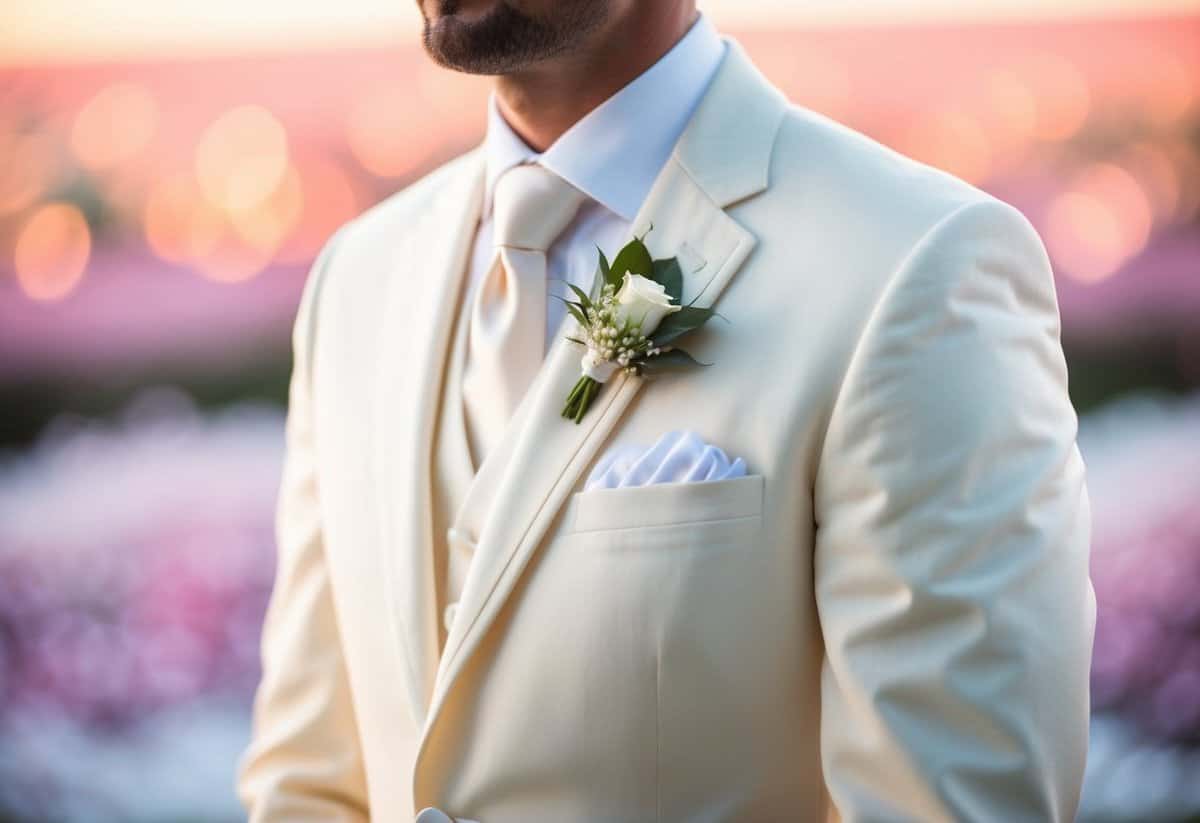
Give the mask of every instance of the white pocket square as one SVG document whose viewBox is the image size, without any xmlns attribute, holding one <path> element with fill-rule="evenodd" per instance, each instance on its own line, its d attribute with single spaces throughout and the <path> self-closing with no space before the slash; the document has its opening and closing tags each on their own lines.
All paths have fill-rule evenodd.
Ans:
<svg viewBox="0 0 1200 823">
<path fill-rule="evenodd" d="M 698 435 L 689 431 L 673 431 L 665 434 L 649 448 L 633 444 L 620 445 L 611 449 L 600 458 L 585 482 L 585 490 L 628 487 L 664 483 L 713 481 L 746 476 L 746 464 L 741 457 L 731 461 L 721 449 L 705 443 Z"/>
</svg>

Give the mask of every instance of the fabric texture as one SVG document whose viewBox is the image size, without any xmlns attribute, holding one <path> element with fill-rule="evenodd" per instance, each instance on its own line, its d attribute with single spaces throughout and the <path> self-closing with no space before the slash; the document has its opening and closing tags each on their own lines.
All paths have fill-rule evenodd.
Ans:
<svg viewBox="0 0 1200 823">
<path fill-rule="evenodd" d="M 487 823 L 638 821 L 1072 821 L 1085 766 L 1095 600 L 1088 574 L 1090 511 L 1048 257 L 1030 223 L 1011 206 L 787 101 L 730 38 L 720 65 L 631 223 L 655 257 L 680 256 L 684 299 L 720 312 L 687 346 L 708 368 L 648 379 L 616 374 L 579 425 L 560 418 L 562 401 L 579 374 L 579 345 L 556 339 L 505 430 L 465 489 L 474 554 L 450 629 L 440 638 L 431 470 L 440 386 L 484 200 L 486 155 L 479 145 L 344 226 L 313 269 L 297 322 L 285 475 L 280 495 L 278 569 L 263 636 L 263 679 L 255 700 L 254 736 L 238 771 L 238 787 L 252 821 L 411 820 L 421 809 Z M 746 461 L 745 477 L 587 490 L 586 480 L 606 452 L 652 442 L 681 429 Z"/>
</svg>

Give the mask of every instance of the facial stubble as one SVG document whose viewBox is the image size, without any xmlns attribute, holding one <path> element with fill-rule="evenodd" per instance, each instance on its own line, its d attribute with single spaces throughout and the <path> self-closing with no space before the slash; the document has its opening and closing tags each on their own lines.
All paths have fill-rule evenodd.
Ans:
<svg viewBox="0 0 1200 823">
<path fill-rule="evenodd" d="M 511 0 L 501 0 L 478 19 L 468 20 L 462 17 L 460 0 L 439 0 L 439 15 L 434 23 L 424 17 L 423 42 L 428 53 L 442 66 L 473 74 L 502 75 L 518 72 L 536 63 L 568 53 L 584 42 L 605 21 L 607 4 L 602 0 L 557 0 L 554 19 L 543 19 L 517 8 Z"/>
</svg>

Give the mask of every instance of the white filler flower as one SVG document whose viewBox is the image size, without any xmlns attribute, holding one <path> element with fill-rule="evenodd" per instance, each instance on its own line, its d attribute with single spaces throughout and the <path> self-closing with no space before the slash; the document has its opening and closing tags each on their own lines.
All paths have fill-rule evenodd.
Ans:
<svg viewBox="0 0 1200 823">
<path fill-rule="evenodd" d="M 705 365 L 674 345 L 676 338 L 701 327 L 715 313 L 711 308 L 680 304 L 683 288 L 682 273 L 675 257 L 655 261 L 639 236 L 625 245 L 611 265 L 600 250 L 596 285 L 591 296 L 574 284 L 567 284 L 578 300 L 565 300 L 568 311 L 578 324 L 578 336 L 567 338 L 585 349 L 580 364 L 582 373 L 565 400 L 562 417 L 579 423 L 602 386 L 618 371 L 638 377 L 663 371 Z"/>
</svg>

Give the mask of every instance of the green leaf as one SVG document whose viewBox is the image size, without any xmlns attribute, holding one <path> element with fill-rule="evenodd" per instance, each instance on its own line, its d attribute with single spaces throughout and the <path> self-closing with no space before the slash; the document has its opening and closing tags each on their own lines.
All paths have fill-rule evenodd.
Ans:
<svg viewBox="0 0 1200 823">
<path fill-rule="evenodd" d="M 601 295 L 602 288 L 605 282 L 605 275 L 601 268 L 597 267 L 590 290 L 590 295 L 593 302 L 598 301 Z"/>
<path fill-rule="evenodd" d="M 601 249 L 597 245 L 597 250 L 599 257 L 599 270 L 602 277 L 606 280 L 608 279 L 610 270 L 609 262 Z"/>
<path fill-rule="evenodd" d="M 613 261 L 609 272 L 606 278 L 606 282 L 619 288 L 627 272 L 647 277 L 652 277 L 654 268 L 649 251 L 640 239 L 635 238 L 623 247 Z"/>
<path fill-rule="evenodd" d="M 684 306 L 679 311 L 666 315 L 655 330 L 648 336 L 655 346 L 664 346 L 685 334 L 703 326 L 715 313 L 714 309 L 691 306 Z"/>
<path fill-rule="evenodd" d="M 683 281 L 682 272 L 676 257 L 653 260 L 653 268 L 652 279 L 664 286 L 665 291 L 677 304 L 681 304 Z"/>
<path fill-rule="evenodd" d="M 575 310 L 579 312 L 585 318 L 589 316 L 591 312 L 591 306 L 585 306 L 582 302 L 569 300 L 559 295 L 550 294 L 549 298 L 557 299 L 564 303 L 568 311 Z"/>
<path fill-rule="evenodd" d="M 566 309 L 576 320 L 580 325 L 582 327 L 586 328 L 588 325 L 588 321 L 583 311 L 574 303 L 567 303 Z"/>
<path fill-rule="evenodd" d="M 586 311 L 590 311 L 594 302 L 588 295 L 583 293 L 565 278 L 547 278 L 562 283 L 573 290 L 580 297 L 579 302 L 582 308 Z M 571 302 L 559 295 L 553 294 L 548 294 L 548 296 L 562 300 L 565 302 Z"/>
<path fill-rule="evenodd" d="M 574 284 L 568 283 L 569 288 L 574 292 L 579 299 L 579 302 L 582 308 L 589 311 L 592 307 L 592 301 L 585 292 Z"/>
<path fill-rule="evenodd" d="M 646 374 L 652 375 L 685 369 L 698 366 L 707 366 L 712 364 L 702 363 L 681 349 L 672 349 L 659 355 L 642 359 L 637 363 Z"/>
</svg>

